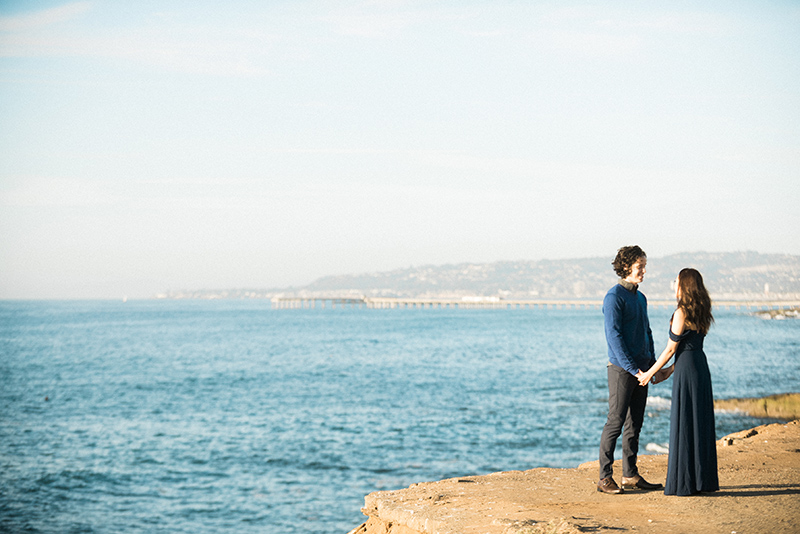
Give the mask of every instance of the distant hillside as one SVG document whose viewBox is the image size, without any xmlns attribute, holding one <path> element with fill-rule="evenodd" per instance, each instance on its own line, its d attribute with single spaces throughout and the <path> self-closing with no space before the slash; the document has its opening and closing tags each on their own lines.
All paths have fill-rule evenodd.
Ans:
<svg viewBox="0 0 800 534">
<path fill-rule="evenodd" d="M 180 292 L 161 296 L 168 298 L 262 298 L 276 295 L 299 296 L 350 295 L 412 297 L 457 297 L 473 295 L 523 299 L 567 298 L 600 299 L 617 279 L 611 266 L 612 257 L 530 261 L 509 261 L 479 264 L 470 263 L 416 267 L 384 272 L 323 277 L 304 287 L 269 290 L 237 290 Z M 696 267 L 703 275 L 710 292 L 716 298 L 763 298 L 767 295 L 776 298 L 800 298 L 800 256 L 751 252 L 719 253 L 696 252 L 649 258 L 643 290 L 650 299 L 674 297 L 669 285 L 681 268 Z"/>
<path fill-rule="evenodd" d="M 323 277 L 295 292 L 299 294 L 357 293 L 369 296 L 458 296 L 471 295 L 500 296 L 506 298 L 602 298 L 608 289 L 617 279 L 611 266 L 612 257 L 578 259 L 502 262 L 483 264 L 464 264 L 420 267 L 368 274 Z M 769 254 L 760 254 L 755 252 L 715 253 L 698 252 L 677 254 L 659 258 L 649 258 L 646 278 L 641 288 L 652 298 L 672 298 L 670 283 L 683 267 L 695 267 L 702 273 L 710 292 L 718 298 L 764 297 L 766 287 L 773 296 L 800 296 L 800 256 Z"/>
</svg>

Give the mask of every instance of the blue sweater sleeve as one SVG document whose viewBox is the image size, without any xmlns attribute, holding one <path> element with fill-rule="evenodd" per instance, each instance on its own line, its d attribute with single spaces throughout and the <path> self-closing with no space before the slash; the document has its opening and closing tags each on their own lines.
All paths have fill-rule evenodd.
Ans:
<svg viewBox="0 0 800 534">
<path fill-rule="evenodd" d="M 651 360 L 650 365 L 651 367 L 656 363 L 656 359 L 654 346 L 654 342 L 652 333 L 648 317 L 647 326 L 647 333 L 649 341 L 649 355 Z"/>
<path fill-rule="evenodd" d="M 634 361 L 626 344 L 623 335 L 623 312 L 624 300 L 610 291 L 604 298 L 603 307 L 606 339 L 609 347 L 611 363 L 616 364 L 635 376 L 639 371 L 639 367 Z"/>
</svg>

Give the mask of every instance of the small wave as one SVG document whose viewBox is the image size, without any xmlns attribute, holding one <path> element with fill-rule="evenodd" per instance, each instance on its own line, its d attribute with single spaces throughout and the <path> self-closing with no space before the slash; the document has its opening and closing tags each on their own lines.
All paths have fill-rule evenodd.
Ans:
<svg viewBox="0 0 800 534">
<path fill-rule="evenodd" d="M 647 402 L 648 408 L 658 409 L 661 410 L 661 409 L 666 410 L 671 408 L 671 399 L 666 398 L 658 396 L 649 396 Z"/>
<path fill-rule="evenodd" d="M 667 454 L 669 451 L 668 444 L 666 443 L 662 445 L 654 443 L 648 443 L 645 448 L 647 451 L 654 452 L 661 454 Z"/>
<path fill-rule="evenodd" d="M 747 412 L 738 408 L 719 408 L 715 407 L 714 410 L 715 414 L 729 415 L 738 416 L 748 416 Z"/>
<path fill-rule="evenodd" d="M 671 399 L 655 396 L 649 396 L 647 402 L 647 408 L 654 410 L 669 410 L 671 407 Z M 737 408 L 715 408 L 714 411 L 716 414 L 731 415 L 736 416 L 747 415 L 747 412 Z"/>
</svg>

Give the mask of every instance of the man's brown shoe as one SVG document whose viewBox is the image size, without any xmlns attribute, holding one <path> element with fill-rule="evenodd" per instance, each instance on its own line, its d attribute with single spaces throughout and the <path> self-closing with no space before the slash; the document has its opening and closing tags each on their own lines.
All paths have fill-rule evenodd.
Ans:
<svg viewBox="0 0 800 534">
<path fill-rule="evenodd" d="M 622 487 L 626 489 L 638 489 L 650 491 L 663 489 L 663 485 L 659 483 L 655 484 L 647 482 L 644 478 L 639 475 L 633 477 L 622 477 Z"/>
<path fill-rule="evenodd" d="M 610 476 L 599 481 L 597 485 L 597 491 L 610 494 L 619 494 L 624 493 L 624 490 L 619 487 L 616 483 Z"/>
</svg>

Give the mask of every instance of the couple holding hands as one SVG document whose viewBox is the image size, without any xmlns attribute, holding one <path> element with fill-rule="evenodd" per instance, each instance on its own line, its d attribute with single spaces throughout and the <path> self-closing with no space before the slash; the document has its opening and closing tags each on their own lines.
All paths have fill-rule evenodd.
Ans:
<svg viewBox="0 0 800 534">
<path fill-rule="evenodd" d="M 719 490 L 712 385 L 707 359 L 703 351 L 703 340 L 713 320 L 710 299 L 699 272 L 692 268 L 682 269 L 673 285 L 676 293 L 677 307 L 670 322 L 668 343 L 657 361 L 647 311 L 647 298 L 637 289 L 646 272 L 647 256 L 639 246 L 630 246 L 619 249 L 612 266 L 621 280 L 604 297 L 603 308 L 608 354 L 609 414 L 601 436 L 598 491 L 611 494 L 623 493 L 625 489 L 658 490 L 663 488 L 666 495 L 686 495 Z M 668 466 L 665 486 L 648 482 L 639 474 L 637 467 L 639 435 L 643 423 L 649 382 L 657 383 L 673 377 Z M 622 434 L 623 466 L 622 489 L 612 479 L 614 450 Z M 675 361 L 671 366 L 664 367 L 674 355 Z"/>
</svg>

